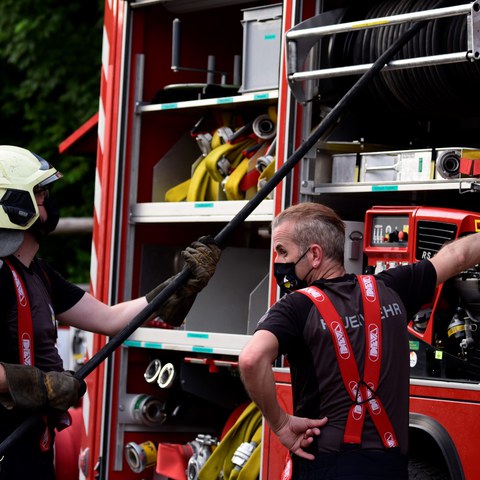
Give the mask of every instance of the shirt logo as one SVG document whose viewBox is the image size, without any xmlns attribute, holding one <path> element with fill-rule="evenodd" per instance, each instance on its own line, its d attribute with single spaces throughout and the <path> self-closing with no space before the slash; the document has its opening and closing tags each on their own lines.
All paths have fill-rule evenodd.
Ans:
<svg viewBox="0 0 480 480">
<path fill-rule="evenodd" d="M 369 351 L 369 359 L 375 363 L 379 358 L 379 331 L 376 325 L 368 325 Z"/>
<path fill-rule="evenodd" d="M 368 301 L 372 303 L 376 301 L 376 298 L 374 286 L 372 279 L 369 275 L 365 277 L 361 277 L 363 284 L 365 288 L 365 297 Z"/>
<path fill-rule="evenodd" d="M 339 354 L 342 359 L 347 359 L 350 357 L 350 353 L 346 339 L 344 335 L 342 325 L 335 321 L 331 323 L 335 338 L 337 343 Z"/>
</svg>

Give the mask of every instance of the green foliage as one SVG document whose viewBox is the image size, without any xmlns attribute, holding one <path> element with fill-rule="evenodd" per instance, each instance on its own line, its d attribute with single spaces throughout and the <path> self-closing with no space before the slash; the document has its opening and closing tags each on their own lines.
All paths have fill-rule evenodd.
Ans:
<svg viewBox="0 0 480 480">
<path fill-rule="evenodd" d="M 0 131 L 0 144 L 10 144 L 25 147 L 44 157 L 64 174 L 64 178 L 56 183 L 55 194 L 60 204 L 62 216 L 91 216 L 93 212 L 93 198 L 95 157 L 76 157 L 58 154 L 58 145 L 97 111 L 99 101 L 103 14 L 104 0 L 55 1 L 3 0 L 0 4 L 0 121 L 3 127 Z M 42 256 L 47 256 L 58 269 L 72 280 L 83 283 L 88 281 L 91 239 L 57 236 L 48 239 L 52 247 L 42 246 Z M 83 251 L 86 242 L 88 251 Z"/>
</svg>

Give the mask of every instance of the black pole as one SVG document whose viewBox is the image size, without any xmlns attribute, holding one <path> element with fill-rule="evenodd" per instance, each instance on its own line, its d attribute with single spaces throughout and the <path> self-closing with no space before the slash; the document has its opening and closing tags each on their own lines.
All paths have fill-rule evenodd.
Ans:
<svg viewBox="0 0 480 480">
<path fill-rule="evenodd" d="M 304 142 L 275 173 L 270 179 L 257 193 L 215 237 L 216 243 L 222 248 L 225 244 L 227 239 L 234 231 L 274 189 L 295 166 L 338 119 L 345 109 L 361 90 L 393 57 L 428 21 L 423 21 L 415 23 L 385 51 L 348 91 Z M 103 362 L 107 358 L 156 312 L 161 305 L 181 286 L 185 284 L 191 274 L 190 269 L 185 269 L 176 277 L 138 314 L 118 333 L 105 344 L 97 353 L 75 372 L 75 377 L 83 379 Z M 42 415 L 34 415 L 21 424 L 15 431 L 0 444 L 0 457 L 11 446 L 40 419 Z"/>
</svg>

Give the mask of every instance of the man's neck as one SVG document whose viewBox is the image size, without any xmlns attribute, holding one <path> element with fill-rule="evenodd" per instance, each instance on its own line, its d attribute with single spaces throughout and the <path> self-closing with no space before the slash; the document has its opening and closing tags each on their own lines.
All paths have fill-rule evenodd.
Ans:
<svg viewBox="0 0 480 480">
<path fill-rule="evenodd" d="M 30 266 L 39 248 L 39 244 L 33 235 L 29 232 L 25 232 L 25 236 L 23 242 L 17 251 L 13 254 L 21 263 L 27 267 Z"/>
<path fill-rule="evenodd" d="M 316 271 L 314 277 L 313 281 L 323 279 L 330 279 L 342 276 L 346 274 L 345 268 L 341 265 L 335 262 L 329 261 L 323 261 L 320 269 Z"/>
</svg>

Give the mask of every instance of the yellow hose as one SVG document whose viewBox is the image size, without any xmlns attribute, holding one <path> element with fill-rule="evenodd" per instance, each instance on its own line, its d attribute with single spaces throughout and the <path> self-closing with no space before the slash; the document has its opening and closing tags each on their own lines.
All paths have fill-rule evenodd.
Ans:
<svg viewBox="0 0 480 480">
<path fill-rule="evenodd" d="M 257 480 L 260 469 L 260 458 L 262 427 L 262 416 L 254 402 L 250 403 L 207 460 L 198 475 L 199 480 L 215 480 L 222 478 L 225 480 L 233 480 L 238 477 L 239 480 Z M 235 465 L 232 462 L 232 458 L 238 447 L 245 442 L 249 443 L 254 441 L 257 446 L 250 457 L 241 470 L 235 469 Z"/>
</svg>

